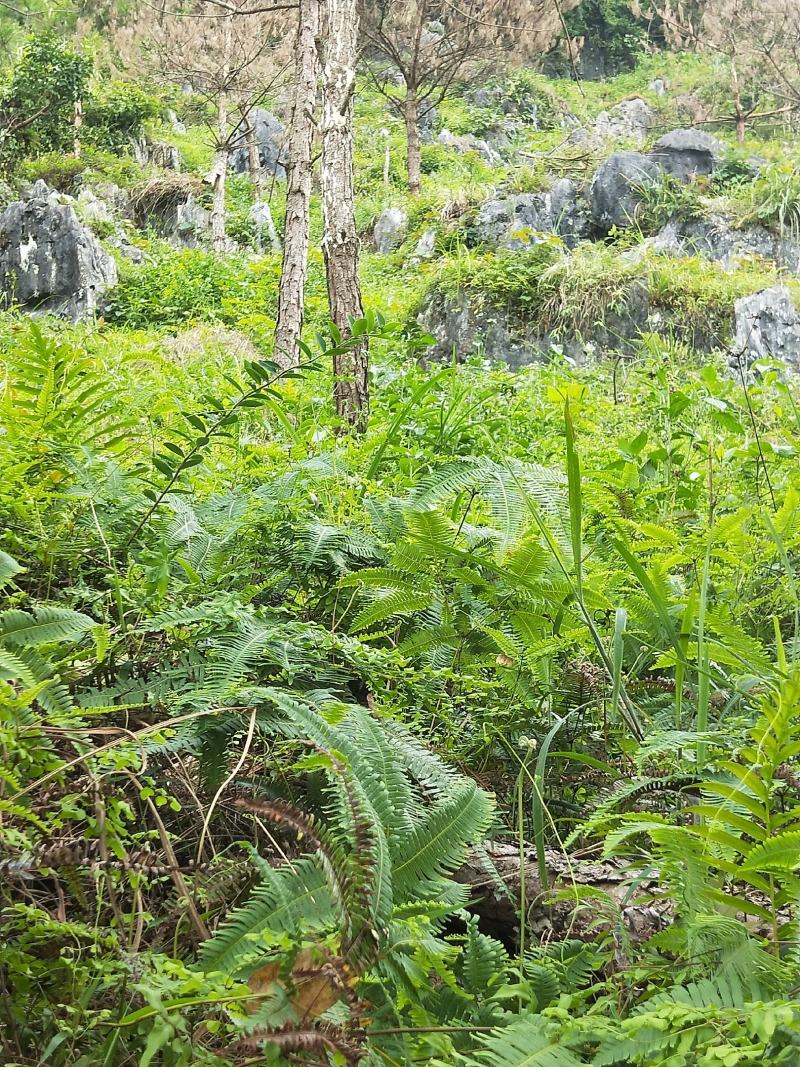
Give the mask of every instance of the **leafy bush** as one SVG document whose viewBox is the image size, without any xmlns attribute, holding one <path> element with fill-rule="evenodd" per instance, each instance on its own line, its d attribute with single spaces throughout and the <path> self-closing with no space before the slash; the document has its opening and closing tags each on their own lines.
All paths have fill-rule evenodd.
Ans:
<svg viewBox="0 0 800 1067">
<path fill-rule="evenodd" d="M 746 191 L 746 197 L 743 203 L 744 210 L 743 222 L 761 222 L 776 229 L 781 233 L 785 231 L 793 235 L 800 233 L 800 172 L 792 163 L 783 163 L 770 166 L 764 169 Z"/>
<path fill-rule="evenodd" d="M 112 81 L 90 95 L 84 106 L 84 123 L 81 133 L 83 139 L 98 148 L 109 150 L 129 148 L 131 140 L 139 136 L 146 121 L 156 117 L 160 110 L 160 104 L 155 98 L 131 82 Z"/>
<path fill-rule="evenodd" d="M 87 147 L 79 158 L 60 152 L 47 153 L 21 162 L 16 173 L 24 180 L 35 181 L 40 178 L 57 191 L 74 195 L 83 184 L 99 181 L 111 182 L 123 188 L 131 188 L 143 181 L 144 171 L 132 158 Z"/>
<path fill-rule="evenodd" d="M 0 99 L 0 161 L 8 165 L 26 153 L 70 150 L 74 139 L 73 121 L 75 105 L 86 97 L 92 69 L 92 61 L 79 54 L 55 33 L 45 32 L 30 37 L 12 74 L 10 83 Z"/>
</svg>

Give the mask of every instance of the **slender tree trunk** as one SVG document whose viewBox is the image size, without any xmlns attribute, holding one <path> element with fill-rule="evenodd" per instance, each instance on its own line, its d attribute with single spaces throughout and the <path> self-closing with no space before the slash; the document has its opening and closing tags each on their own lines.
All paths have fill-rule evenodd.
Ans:
<svg viewBox="0 0 800 1067">
<path fill-rule="evenodd" d="M 344 338 L 350 337 L 350 320 L 363 317 L 359 275 L 359 246 L 355 223 L 353 173 L 353 95 L 355 87 L 358 29 L 357 0 L 329 0 L 324 71 L 324 100 L 322 174 L 324 229 L 323 246 L 331 317 Z M 365 339 L 334 358 L 334 397 L 336 413 L 358 433 L 365 429 L 368 413 L 368 347 Z"/>
<path fill-rule="evenodd" d="M 407 141 L 407 171 L 409 192 L 413 195 L 418 195 L 421 188 L 421 152 L 419 128 L 419 112 L 416 91 L 408 88 L 404 105 L 404 112 Z"/>
<path fill-rule="evenodd" d="M 74 154 L 75 158 L 80 158 L 82 149 L 80 132 L 83 122 L 83 106 L 81 100 L 76 100 L 74 106 L 73 120 L 74 138 Z"/>
<path fill-rule="evenodd" d="M 744 110 L 742 106 L 740 86 L 735 58 L 731 58 L 731 69 L 735 120 L 736 138 L 738 143 L 743 143 L 745 139 L 746 125 L 746 118 Z"/>
<path fill-rule="evenodd" d="M 383 172 L 383 181 L 384 187 L 388 190 L 390 185 L 391 152 L 390 131 L 384 128 L 381 132 L 385 140 Z"/>
<path fill-rule="evenodd" d="M 284 246 L 274 350 L 276 361 L 283 366 L 297 365 L 299 355 L 299 345 L 304 317 L 304 300 L 308 258 L 310 209 L 313 172 L 312 151 L 314 130 L 318 72 L 317 41 L 320 32 L 321 18 L 321 0 L 300 0 L 299 21 L 295 50 L 295 94 L 289 150 L 287 196 L 284 229 Z"/>
<path fill-rule="evenodd" d="M 218 101 L 217 128 L 217 144 L 213 168 L 209 177 L 213 191 L 213 202 L 211 218 L 212 239 L 214 251 L 221 254 L 226 250 L 226 219 L 225 202 L 226 180 L 229 157 L 228 130 L 228 113 L 224 94 L 220 93 Z"/>
</svg>

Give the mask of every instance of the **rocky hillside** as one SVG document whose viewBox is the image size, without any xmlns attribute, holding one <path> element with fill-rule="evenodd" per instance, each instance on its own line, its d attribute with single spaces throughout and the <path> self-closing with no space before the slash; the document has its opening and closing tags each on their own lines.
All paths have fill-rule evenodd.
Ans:
<svg viewBox="0 0 800 1067">
<path fill-rule="evenodd" d="M 701 353 L 721 348 L 747 361 L 773 356 L 793 365 L 800 361 L 800 321 L 795 310 L 800 249 L 800 189 L 788 129 L 765 127 L 737 145 L 726 123 L 707 121 L 714 80 L 707 57 L 667 56 L 646 61 L 636 73 L 581 87 L 523 70 L 479 89 L 466 90 L 427 116 L 423 130 L 423 195 L 411 199 L 402 190 L 402 130 L 365 84 L 358 97 L 357 183 L 365 297 L 372 308 L 416 324 L 431 335 L 429 359 L 482 357 L 514 368 L 556 353 L 577 361 L 634 354 L 649 333 Z M 117 155 L 88 146 L 79 160 L 54 154 L 27 159 L 2 189 L 0 284 L 7 307 L 34 313 L 51 310 L 74 320 L 98 313 L 105 323 L 174 330 L 194 321 L 222 321 L 259 347 L 268 346 L 275 301 L 285 180 L 285 114 L 259 109 L 255 124 L 261 165 L 269 180 L 265 201 L 255 202 L 244 145 L 232 154 L 228 210 L 229 254 L 211 263 L 208 172 L 212 153 L 202 102 L 189 91 L 152 104 L 150 117 Z M 320 322 L 322 281 L 318 259 L 313 261 L 309 313 Z"/>
</svg>

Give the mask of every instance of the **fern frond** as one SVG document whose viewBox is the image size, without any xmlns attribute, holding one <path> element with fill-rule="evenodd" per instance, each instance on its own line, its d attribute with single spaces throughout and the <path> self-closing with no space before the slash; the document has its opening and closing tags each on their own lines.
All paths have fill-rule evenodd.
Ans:
<svg viewBox="0 0 800 1067">
<path fill-rule="evenodd" d="M 458 867 L 465 859 L 470 844 L 482 840 L 490 824 L 493 811 L 491 799 L 473 782 L 464 782 L 450 797 L 441 801 L 422 822 L 418 823 L 410 835 L 399 842 L 393 852 L 394 877 L 398 889 L 412 891 L 416 882 L 437 877 Z"/>
<path fill-rule="evenodd" d="M 292 862 L 291 866 L 277 869 L 267 866 L 261 867 L 262 883 L 254 892 L 247 904 L 233 912 L 218 929 L 213 937 L 201 945 L 199 951 L 199 964 L 205 971 L 218 971 L 231 975 L 239 975 L 244 967 L 254 970 L 263 951 L 259 938 L 269 933 L 294 933 L 300 928 L 310 933 L 330 928 L 335 922 L 333 902 L 325 873 L 317 860 L 312 858 L 302 858 Z"/>
<path fill-rule="evenodd" d="M 33 613 L 17 609 L 8 609 L 0 614 L 0 642 L 17 647 L 34 647 L 49 643 L 76 640 L 94 627 L 94 620 L 83 614 L 70 609 L 53 606 L 42 606 L 34 609 Z"/>
<path fill-rule="evenodd" d="M 532 1015 L 519 1018 L 503 1029 L 497 1030 L 481 1041 L 483 1048 L 471 1057 L 461 1057 L 459 1061 L 470 1067 L 540 1067 L 580 1067 L 580 1062 L 569 1050 L 554 1043 L 548 1033 L 550 1028 L 548 1020 L 539 1015 Z"/>
</svg>

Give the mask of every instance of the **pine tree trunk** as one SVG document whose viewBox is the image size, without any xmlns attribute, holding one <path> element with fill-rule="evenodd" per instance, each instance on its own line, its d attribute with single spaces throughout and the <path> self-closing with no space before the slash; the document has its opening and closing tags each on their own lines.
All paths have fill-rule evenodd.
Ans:
<svg viewBox="0 0 800 1067">
<path fill-rule="evenodd" d="M 363 316 L 359 276 L 359 248 L 355 222 L 353 176 L 353 95 L 355 86 L 358 28 L 357 0 L 329 0 L 324 71 L 324 99 L 322 177 L 324 228 L 323 246 L 331 317 L 345 339 L 350 335 L 349 320 Z M 337 415 L 359 433 L 365 428 L 368 414 L 368 348 L 365 340 L 334 357 L 334 401 Z"/>
<path fill-rule="evenodd" d="M 214 165 L 210 176 L 213 192 L 213 202 L 211 218 L 212 240 L 214 251 L 220 254 L 226 250 L 226 222 L 225 203 L 226 181 L 229 155 L 228 136 L 228 116 L 224 95 L 220 94 L 218 104 L 217 148 L 215 154 Z"/>
<path fill-rule="evenodd" d="M 407 140 L 407 171 L 409 192 L 413 195 L 418 195 L 421 187 L 421 153 L 419 127 L 418 102 L 415 90 L 408 89 L 404 109 Z"/>
<path fill-rule="evenodd" d="M 321 0 L 300 0 L 299 22 L 295 48 L 295 94 L 289 150 L 287 196 L 284 230 L 284 246 L 274 350 L 276 361 L 284 367 L 298 364 L 300 340 L 304 316 L 304 298 L 308 259 L 310 207 L 313 173 L 312 154 L 318 73 L 317 42 L 321 21 Z"/>
</svg>

